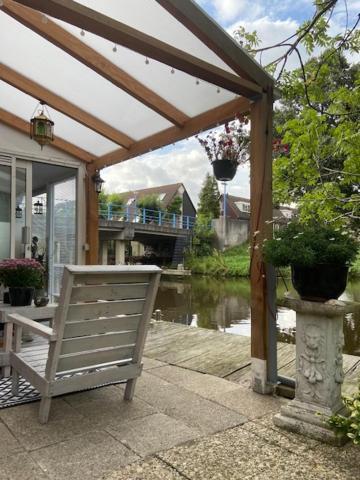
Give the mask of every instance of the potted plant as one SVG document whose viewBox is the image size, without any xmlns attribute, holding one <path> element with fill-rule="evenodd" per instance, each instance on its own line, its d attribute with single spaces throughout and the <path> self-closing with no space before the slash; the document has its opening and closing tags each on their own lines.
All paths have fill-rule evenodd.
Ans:
<svg viewBox="0 0 360 480">
<path fill-rule="evenodd" d="M 243 116 L 238 116 L 236 120 L 230 123 L 225 123 L 225 128 L 223 132 L 209 132 L 204 139 L 197 137 L 200 144 L 204 149 L 213 167 L 214 175 L 217 180 L 222 181 L 229 181 L 233 179 L 236 173 L 238 165 L 243 164 L 248 160 L 249 135 L 243 126 L 248 125 L 248 119 Z"/>
<path fill-rule="evenodd" d="M 346 288 L 348 269 L 350 265 L 355 259 L 358 247 L 358 243 L 348 232 L 339 230 L 327 225 L 312 224 L 306 225 L 291 222 L 287 226 L 276 233 L 275 238 L 264 242 L 263 251 L 265 260 L 277 267 L 291 266 L 292 284 L 303 300 L 316 301 L 325 301 L 338 298 Z"/>
<path fill-rule="evenodd" d="M 13 306 L 21 306 L 30 305 L 33 299 L 35 290 L 43 287 L 44 267 L 37 261 L 33 259 L 7 259 L 0 262 L 0 280 L 9 290 L 10 304 Z"/>
</svg>

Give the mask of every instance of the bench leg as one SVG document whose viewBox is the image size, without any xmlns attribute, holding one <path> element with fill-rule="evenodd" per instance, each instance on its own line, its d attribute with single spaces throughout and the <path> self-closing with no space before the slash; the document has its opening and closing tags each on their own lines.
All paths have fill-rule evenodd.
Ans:
<svg viewBox="0 0 360 480">
<path fill-rule="evenodd" d="M 48 422 L 49 415 L 51 403 L 51 397 L 42 397 L 41 400 L 40 404 L 39 417 L 39 422 L 43 424 Z"/>
<path fill-rule="evenodd" d="M 137 378 L 133 378 L 135 379 L 129 379 L 126 384 L 125 392 L 124 397 L 125 400 L 130 401 L 133 399 Z"/>
<path fill-rule="evenodd" d="M 13 367 L 12 372 L 12 393 L 14 396 L 18 396 L 19 390 L 19 374 Z"/>
</svg>

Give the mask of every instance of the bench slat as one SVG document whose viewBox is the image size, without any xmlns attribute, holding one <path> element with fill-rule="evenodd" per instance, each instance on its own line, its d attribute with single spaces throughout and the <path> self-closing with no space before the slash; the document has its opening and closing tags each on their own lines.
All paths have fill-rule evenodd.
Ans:
<svg viewBox="0 0 360 480">
<path fill-rule="evenodd" d="M 143 312 L 144 300 L 123 300 L 121 301 L 117 301 L 75 304 L 69 306 L 67 318 L 67 322 L 89 319 L 97 319 L 101 317 L 113 317 L 117 315 L 139 314 Z"/>
<path fill-rule="evenodd" d="M 94 335 L 112 332 L 133 331 L 137 331 L 141 317 L 138 313 L 137 315 L 129 315 L 121 317 L 110 317 L 102 319 L 88 320 L 72 322 L 66 324 L 63 339 L 87 335 Z"/>
<path fill-rule="evenodd" d="M 144 283 L 145 284 L 124 284 L 102 285 L 91 285 L 77 286 L 73 287 L 70 303 L 83 302 L 87 301 L 108 300 L 140 299 L 145 298 L 147 290 L 148 284 Z"/>
<path fill-rule="evenodd" d="M 100 335 L 96 335 L 72 338 L 67 339 L 62 341 L 61 355 L 69 354 L 93 350 L 97 350 L 103 348 L 130 345 L 134 345 L 138 334 L 134 331 L 132 332 L 116 333 L 112 333 Z"/>
</svg>

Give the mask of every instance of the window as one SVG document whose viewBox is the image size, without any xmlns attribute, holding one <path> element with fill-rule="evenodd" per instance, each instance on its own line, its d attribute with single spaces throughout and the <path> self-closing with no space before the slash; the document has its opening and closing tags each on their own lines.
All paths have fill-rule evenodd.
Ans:
<svg viewBox="0 0 360 480">
<path fill-rule="evenodd" d="M 128 206 L 129 206 L 134 202 L 135 198 L 131 197 L 133 198 L 129 198 L 126 204 Z"/>
<path fill-rule="evenodd" d="M 248 203 L 241 202 L 237 202 L 235 203 L 239 210 L 243 212 L 250 213 L 250 204 Z"/>
<path fill-rule="evenodd" d="M 166 195 L 166 193 L 162 193 L 158 195 L 158 197 L 159 201 L 165 200 L 164 199 Z"/>
</svg>

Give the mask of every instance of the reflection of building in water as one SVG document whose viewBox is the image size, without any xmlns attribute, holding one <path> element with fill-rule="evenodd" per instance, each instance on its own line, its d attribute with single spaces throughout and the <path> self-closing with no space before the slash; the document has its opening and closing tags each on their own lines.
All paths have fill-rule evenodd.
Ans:
<svg viewBox="0 0 360 480">
<path fill-rule="evenodd" d="M 154 309 L 161 309 L 162 317 L 163 320 L 190 325 L 192 323 L 191 294 L 191 286 L 187 283 L 167 281 L 161 281 L 158 291 Z"/>
</svg>

